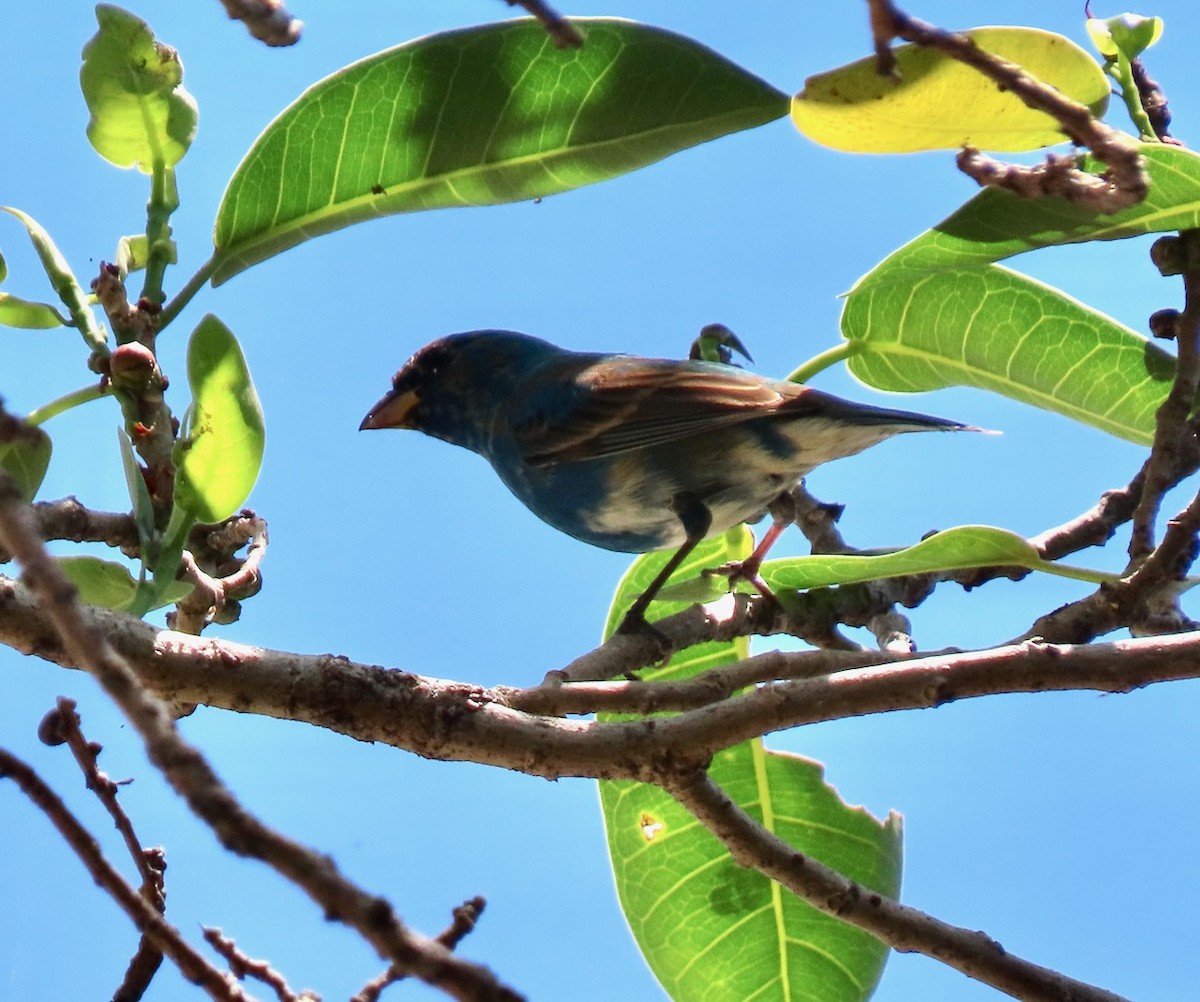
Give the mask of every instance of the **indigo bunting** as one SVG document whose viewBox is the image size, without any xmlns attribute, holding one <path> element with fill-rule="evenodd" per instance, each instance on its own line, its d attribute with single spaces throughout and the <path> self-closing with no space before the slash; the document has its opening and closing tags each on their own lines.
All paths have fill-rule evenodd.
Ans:
<svg viewBox="0 0 1200 1002">
<path fill-rule="evenodd" d="M 368 412 L 359 429 L 408 428 L 462 446 L 484 456 L 517 498 L 546 523 L 584 542 L 608 549 L 638 553 L 678 546 L 676 553 L 627 614 L 622 629 L 643 626 L 645 610 L 670 575 L 701 539 L 772 511 L 776 523 L 735 575 L 754 580 L 765 552 L 790 519 L 786 503 L 791 489 L 817 464 L 859 452 L 895 434 L 906 432 L 976 430 L 957 422 L 915 413 L 857 404 L 792 382 L 771 380 L 723 363 L 575 352 L 522 333 L 487 330 L 452 334 L 422 348 L 394 375 L 393 389 Z"/>
</svg>

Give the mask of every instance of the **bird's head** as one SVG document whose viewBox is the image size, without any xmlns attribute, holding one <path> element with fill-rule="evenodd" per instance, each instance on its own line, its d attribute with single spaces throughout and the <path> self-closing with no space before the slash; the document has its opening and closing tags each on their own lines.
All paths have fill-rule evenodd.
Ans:
<svg viewBox="0 0 1200 1002">
<path fill-rule="evenodd" d="M 549 343 L 517 332 L 484 330 L 453 334 L 434 341 L 417 351 L 394 376 L 392 390 L 374 405 L 360 424 L 360 430 L 389 428 L 412 429 L 479 451 L 495 410 L 510 398 L 513 388 L 535 368 L 562 351 Z"/>
</svg>

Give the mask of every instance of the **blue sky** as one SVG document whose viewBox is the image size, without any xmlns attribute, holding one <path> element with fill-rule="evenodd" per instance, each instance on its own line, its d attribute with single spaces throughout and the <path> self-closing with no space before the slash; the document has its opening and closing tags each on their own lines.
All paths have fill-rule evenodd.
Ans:
<svg viewBox="0 0 1200 1002">
<path fill-rule="evenodd" d="M 394 217 L 323 237 L 200 294 L 160 345 L 164 369 L 182 382 L 183 334 L 212 310 L 241 338 L 268 418 L 267 459 L 250 503 L 271 523 L 265 589 L 220 636 L 272 648 L 345 654 L 357 660 L 479 683 L 531 684 L 596 642 L 612 590 L 629 560 L 558 535 L 521 508 L 478 457 L 415 435 L 358 435 L 358 422 L 412 350 L 443 333 L 481 327 L 513 327 L 575 348 L 679 356 L 704 323 L 725 322 L 747 343 L 761 372 L 781 375 L 838 341 L 839 295 L 883 256 L 951 211 L 975 191 L 944 154 L 858 158 L 819 149 L 782 121 L 680 154 L 639 173 L 533 204 Z M 1191 760 L 1198 686 L 1188 682 L 1118 697 L 1091 694 L 1009 697 L 807 728 L 771 738 L 770 745 L 818 758 L 847 801 L 906 815 L 904 901 L 955 923 L 986 930 L 1013 952 L 1136 998 L 1189 999 L 1200 975 L 1191 902 L 1200 888 L 1191 860 L 1198 810 Z M 440 764 L 296 725 L 202 709 L 181 724 L 244 801 L 284 831 L 326 852 L 425 933 L 441 930 L 459 901 L 483 893 L 490 909 L 463 949 L 535 999 L 663 998 L 626 931 L 609 877 L 594 783 L 544 781 L 475 766 Z M 812 492 L 847 505 L 842 531 L 854 546 L 903 546 L 935 527 L 986 522 L 1031 535 L 1073 516 L 1138 470 L 1142 450 L 1066 420 L 972 390 L 887 399 L 833 369 L 815 385 L 857 399 L 919 409 L 1002 431 L 1004 436 L 910 436 L 812 474 Z M 328 999 L 348 996 L 381 967 L 369 951 L 259 865 L 228 858 L 152 773 L 136 739 L 88 678 L 1 650 L 0 743 L 32 761 L 120 854 L 63 750 L 41 747 L 33 730 L 58 693 L 73 696 L 111 774 L 136 779 L 121 795 L 144 841 L 167 847 L 169 917 L 189 935 L 210 923 Z M 254 42 L 213 3 L 144 2 L 130 7 L 183 55 L 186 85 L 200 103 L 200 135 L 178 172 L 182 206 L 173 219 L 181 260 L 167 284 L 178 287 L 210 254 L 212 221 L 226 181 L 260 130 L 309 84 L 355 59 L 432 31 L 509 16 L 500 0 L 311 3 L 293 8 L 307 23 L 298 47 L 273 52 Z M 0 199 L 37 217 L 86 281 L 144 221 L 145 177 L 102 163 L 86 144 L 77 55 L 96 27 L 90 3 L 65 0 L 7 10 L 0 88 L 7 98 Z M 134 934 L 31 807 L 9 787 L 0 789 L 0 887 L 11 919 L 0 942 L 0 996 L 94 998 L 118 984 Z M 611 2 L 567 12 L 626 16 L 691 35 L 790 93 L 811 74 L 867 54 L 864 4 Z M 1141 330 L 1154 309 L 1181 305 L 1179 286 L 1158 278 L 1140 241 L 1037 253 L 1011 263 Z M 1037 615 L 1085 593 L 1085 585 L 1048 578 L 963 592 L 946 587 L 911 617 L 922 648 L 988 646 L 1023 632 Z M 126 508 L 112 402 L 104 400 L 53 421 L 56 455 L 42 496 L 73 494 L 96 509 Z M 0 330 L 0 395 L 21 412 L 85 383 L 84 349 L 73 333 Z M 1194 62 L 1200 31 L 1191 5 L 1172 0 L 1155 9 L 1168 24 L 1149 66 L 1168 91 L 1185 141 L 1197 116 Z M 892 956 L 877 999 L 991 1000 L 1000 996 L 923 957 Z M 19 225 L 0 220 L 8 292 L 49 296 Z M 1003 19 L 1059 31 L 1086 45 L 1080 4 L 1006 3 Z M 911 13 L 955 28 L 996 21 L 991 5 L 930 1 Z M 163 971 L 150 999 L 194 997 L 177 973 Z M 1115 569 L 1123 563 L 1123 540 L 1078 562 Z M 800 535 L 789 533 L 779 553 L 800 553 Z M 387 997 L 436 997 L 418 985 Z"/>
</svg>

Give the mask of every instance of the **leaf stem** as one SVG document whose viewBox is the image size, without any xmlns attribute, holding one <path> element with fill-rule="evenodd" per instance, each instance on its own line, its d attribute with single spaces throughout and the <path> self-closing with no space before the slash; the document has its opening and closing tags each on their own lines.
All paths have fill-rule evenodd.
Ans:
<svg viewBox="0 0 1200 1002">
<path fill-rule="evenodd" d="M 1050 561 L 1030 562 L 1030 569 L 1063 577 L 1095 584 L 1114 584 L 1122 578 L 1120 574 L 1095 570 L 1087 568 Z"/>
<path fill-rule="evenodd" d="M 838 362 L 849 358 L 858 353 L 861 349 L 858 341 L 848 339 L 835 346 L 813 357 L 796 369 L 786 378 L 790 381 L 800 383 L 806 383 L 815 375 Z"/>
<path fill-rule="evenodd" d="M 0 210 L 13 215 L 24 225 L 50 283 L 67 309 L 75 327 L 79 330 L 92 353 L 101 358 L 106 357 L 109 352 L 106 333 L 97 323 L 88 302 L 88 298 L 68 264 L 47 232 L 32 217 L 20 210 L 9 206 L 0 206 Z"/>
<path fill-rule="evenodd" d="M 1144 142 L 1155 142 L 1160 141 L 1141 102 L 1141 97 L 1133 75 L 1131 63 L 1123 51 L 1118 50 L 1116 57 L 1109 60 L 1104 67 L 1107 73 L 1118 85 L 1122 99 L 1132 122 L 1139 132 L 1139 139 Z"/>
<path fill-rule="evenodd" d="M 33 426 L 39 426 L 52 418 L 73 408 L 99 398 L 109 395 L 109 389 L 98 381 L 80 388 L 34 409 L 25 418 L 26 423 Z"/>
<path fill-rule="evenodd" d="M 215 252 L 188 281 L 168 304 L 164 307 L 159 316 L 159 327 L 160 331 L 173 321 L 178 314 L 208 281 L 216 270 L 218 262 Z"/>
<path fill-rule="evenodd" d="M 142 298 L 159 305 L 163 300 L 163 280 L 167 266 L 176 261 L 176 250 L 169 221 L 172 214 L 179 205 L 179 201 L 174 169 L 159 160 L 155 160 L 152 171 L 150 197 L 147 203 L 147 218 L 146 233 L 148 249 L 145 278 L 141 294 Z"/>
</svg>

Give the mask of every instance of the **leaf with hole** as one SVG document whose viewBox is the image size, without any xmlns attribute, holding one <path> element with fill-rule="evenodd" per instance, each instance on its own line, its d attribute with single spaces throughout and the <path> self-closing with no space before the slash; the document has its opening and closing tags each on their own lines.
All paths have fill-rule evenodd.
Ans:
<svg viewBox="0 0 1200 1002">
<path fill-rule="evenodd" d="M 815 909 L 761 875 L 736 865 L 723 845 L 665 792 L 654 786 L 627 781 L 599 783 L 611 861 L 622 908 L 647 962 L 673 1000 L 796 998 L 785 986 L 820 985 L 822 1002 L 865 1002 L 881 975 L 887 950 L 874 938 Z M 863 809 L 847 806 L 825 782 L 819 763 L 767 750 L 759 739 L 716 754 L 709 774 L 741 807 L 790 844 L 883 895 L 896 897 L 900 884 L 901 828 L 898 815 L 880 823 Z M 701 644 L 678 653 L 643 684 L 686 677 L 745 658 L 749 642 L 741 639 Z M 741 526 L 699 544 L 675 578 L 695 576 L 701 569 L 744 558 L 751 552 L 750 532 Z M 661 551 L 638 558 L 622 580 L 608 617 L 607 635 L 671 554 Z M 673 612 L 671 603 L 656 603 L 654 607 Z"/>
<path fill-rule="evenodd" d="M 149 174 L 155 165 L 172 168 L 186 153 L 194 137 L 198 119 L 196 103 L 182 85 L 182 66 L 177 51 L 157 41 L 145 22 L 119 7 L 100 3 L 95 10 L 100 29 L 85 46 L 79 81 L 91 116 L 86 130 L 90 143 L 103 158 L 120 167 L 135 167 Z"/>
</svg>

